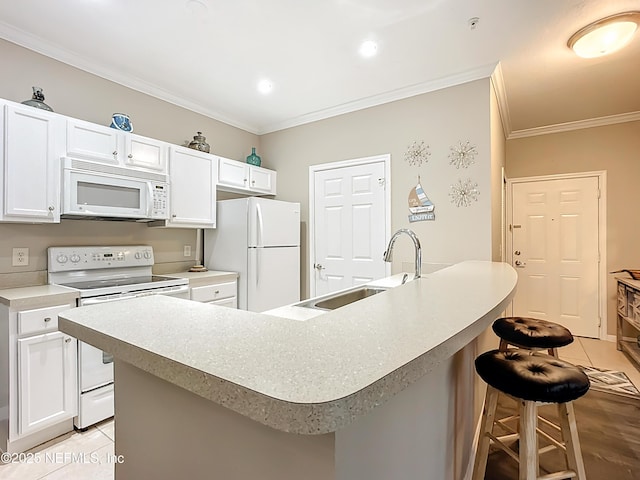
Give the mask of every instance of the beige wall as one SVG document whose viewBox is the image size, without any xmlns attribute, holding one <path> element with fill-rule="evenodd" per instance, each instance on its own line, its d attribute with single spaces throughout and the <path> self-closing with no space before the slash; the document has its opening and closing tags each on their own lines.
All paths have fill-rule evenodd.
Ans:
<svg viewBox="0 0 640 480">
<path fill-rule="evenodd" d="M 491 260 L 492 217 L 491 141 L 489 120 L 490 98 L 489 78 L 429 93 L 261 136 L 262 153 L 272 159 L 272 166 L 278 171 L 278 199 L 296 201 L 302 203 L 303 239 L 307 236 L 309 215 L 308 184 L 309 166 L 388 153 L 391 157 L 391 208 L 392 231 L 402 228 L 412 228 L 423 243 L 423 262 L 452 263 L 468 259 Z M 427 195 L 435 205 L 436 221 L 408 223 L 408 199 L 409 191 L 417 184 L 418 174 Z M 450 186 L 459 178 L 469 177 L 476 181 L 480 192 L 479 201 L 467 208 L 454 206 L 449 199 Z M 478 155 L 469 169 L 457 169 L 449 164 L 450 146 L 467 140 L 477 146 Z M 423 141 L 430 147 L 431 155 L 428 162 L 419 167 L 409 165 L 404 159 L 405 152 L 413 141 Z M 394 256 L 393 272 L 400 272 L 402 263 L 413 264 L 413 249 L 411 242 L 398 242 Z M 303 296 L 309 295 L 308 267 L 309 254 L 303 246 Z"/>
<path fill-rule="evenodd" d="M 606 247 L 607 264 L 606 268 L 608 272 L 624 268 L 640 268 L 640 250 L 637 239 L 640 235 L 640 224 L 634 214 L 634 206 L 640 180 L 640 122 L 629 122 L 620 124 L 512 140 L 507 141 L 507 151 L 506 174 L 508 178 L 603 170 L 607 171 L 606 202 L 607 206 L 606 223 L 607 232 Z M 611 335 L 615 334 L 616 308 L 616 290 L 613 276 L 609 276 L 607 283 L 607 333 Z"/>
<path fill-rule="evenodd" d="M 212 152 L 229 158 L 242 159 L 251 153 L 251 146 L 259 147 L 259 137 L 255 135 L 109 81 L 0 39 L 0 57 L 3 67 L 0 77 L 0 98 L 20 102 L 31 97 L 31 86 L 43 87 L 46 101 L 57 113 L 108 126 L 113 112 L 123 112 L 130 115 L 136 133 L 176 144 L 184 144 L 192 139 L 197 131 L 202 131 L 211 147 Z M 24 225 L 0 224 L 0 288 L 34 284 L 46 282 L 46 247 L 53 245 L 127 244 L 132 243 L 148 244 L 154 247 L 158 270 L 185 269 L 194 264 L 196 231 L 192 229 L 161 229 L 128 222 L 104 222 L 73 220 L 64 220 L 59 225 Z M 30 265 L 25 267 L 11 267 L 12 247 L 30 247 Z M 182 245 L 191 245 L 193 254 L 189 257 L 183 257 Z M 263 158 L 264 166 L 269 167 L 268 158 Z"/>
</svg>

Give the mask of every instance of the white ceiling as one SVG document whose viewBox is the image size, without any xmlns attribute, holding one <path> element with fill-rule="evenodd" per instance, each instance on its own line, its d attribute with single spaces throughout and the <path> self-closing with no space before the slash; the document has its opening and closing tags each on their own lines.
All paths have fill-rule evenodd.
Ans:
<svg viewBox="0 0 640 480">
<path fill-rule="evenodd" d="M 507 133 L 603 117 L 640 118 L 640 35 L 625 49 L 609 57 L 587 60 L 578 58 L 566 45 L 567 38 L 581 27 L 604 16 L 628 10 L 640 10 L 639 0 L 202 0 L 22 0 L 0 2 L 0 37 L 116 82 L 258 134 L 265 133 L 491 75 L 498 62 L 502 66 L 496 81 Z M 358 56 L 359 43 L 368 38 L 378 41 L 378 55 L 367 60 Z M 261 78 L 269 78 L 275 85 L 270 95 L 260 95 L 255 86 Z M 475 30 L 468 26 L 471 17 L 480 18 Z"/>
</svg>

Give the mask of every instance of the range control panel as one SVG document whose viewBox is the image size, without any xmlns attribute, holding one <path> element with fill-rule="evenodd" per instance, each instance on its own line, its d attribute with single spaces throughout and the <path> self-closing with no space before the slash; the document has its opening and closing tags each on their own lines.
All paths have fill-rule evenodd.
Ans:
<svg viewBox="0 0 640 480">
<path fill-rule="evenodd" d="M 61 272 L 81 270 L 127 267 L 142 266 L 150 266 L 154 264 L 153 250 L 151 246 L 82 246 L 78 247 L 48 247 L 48 272 Z"/>
</svg>

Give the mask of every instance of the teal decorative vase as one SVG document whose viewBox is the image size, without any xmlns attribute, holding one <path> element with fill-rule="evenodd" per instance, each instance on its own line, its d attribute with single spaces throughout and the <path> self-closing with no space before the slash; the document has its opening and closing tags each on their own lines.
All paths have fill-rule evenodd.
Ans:
<svg viewBox="0 0 640 480">
<path fill-rule="evenodd" d="M 256 154 L 255 147 L 252 147 L 252 151 L 251 155 L 247 156 L 246 161 L 246 163 L 260 167 L 261 163 L 261 157 Z"/>
</svg>

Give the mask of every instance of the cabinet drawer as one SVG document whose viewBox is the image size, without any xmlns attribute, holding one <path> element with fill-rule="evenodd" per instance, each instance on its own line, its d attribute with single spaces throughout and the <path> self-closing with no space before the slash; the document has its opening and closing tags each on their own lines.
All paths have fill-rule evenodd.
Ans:
<svg viewBox="0 0 640 480">
<path fill-rule="evenodd" d="M 56 306 L 17 312 L 18 326 L 18 335 L 44 331 L 56 331 L 58 327 L 58 313 L 71 308 L 69 305 L 60 305 Z"/>
<path fill-rule="evenodd" d="M 227 307 L 237 309 L 237 297 L 233 296 L 235 297 L 229 297 L 224 299 L 216 300 L 208 302 L 207 303 L 215 305 Z"/>
<path fill-rule="evenodd" d="M 233 297 L 237 295 L 237 282 L 229 282 L 220 284 L 197 287 L 193 287 L 191 290 L 191 300 L 202 302 L 208 302 L 229 297 Z"/>
</svg>

